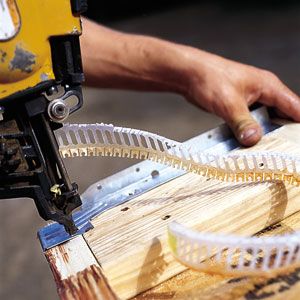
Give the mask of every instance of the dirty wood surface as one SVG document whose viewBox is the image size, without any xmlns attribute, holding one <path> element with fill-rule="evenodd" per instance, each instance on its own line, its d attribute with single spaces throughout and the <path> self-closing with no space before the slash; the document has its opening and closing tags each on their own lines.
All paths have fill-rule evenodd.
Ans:
<svg viewBox="0 0 300 300">
<path fill-rule="evenodd" d="M 54 277 L 57 287 L 58 294 L 61 299 L 84 299 L 107 300 L 112 300 L 117 298 L 109 286 L 102 272 L 101 268 L 91 252 L 88 246 L 82 236 L 78 236 L 68 242 L 50 249 L 45 252 L 46 257 Z"/>
<path fill-rule="evenodd" d="M 281 225 L 270 227 L 270 234 L 298 228 L 297 218 L 288 217 L 299 210 L 300 193 L 299 189 L 277 183 L 251 184 L 243 184 L 221 183 L 214 180 L 207 181 L 194 174 L 187 174 L 142 195 L 97 217 L 93 221 L 94 229 L 85 234 L 77 245 L 74 239 L 64 245 L 51 249 L 46 254 L 58 285 L 59 294 L 66 299 L 78 299 L 71 293 L 82 289 L 90 291 L 89 299 L 125 299 L 137 296 L 137 299 L 236 299 L 240 298 L 251 299 L 263 299 L 267 297 L 278 299 L 288 293 L 290 300 L 295 290 L 300 291 L 297 287 L 300 276 L 298 269 L 286 275 L 266 280 L 262 278 L 241 278 L 235 279 L 201 273 L 188 270 L 173 258 L 166 243 L 166 224 L 172 220 L 176 220 L 188 226 L 202 230 L 253 234 L 282 220 Z M 290 124 L 265 137 L 256 149 L 283 151 L 299 155 L 300 151 L 297 143 L 300 139 L 300 125 Z M 65 252 L 70 259 L 79 252 L 84 256 L 90 257 L 90 261 L 83 261 L 80 267 L 70 268 L 64 258 Z M 83 288 L 80 279 L 86 280 L 82 273 L 97 269 L 97 275 L 90 274 L 87 285 Z M 71 285 L 65 284 L 70 278 L 74 280 Z M 71 264 L 79 258 L 73 258 Z"/>
<path fill-rule="evenodd" d="M 277 300 L 281 299 L 292 300 L 296 300 L 300 299 L 300 267 L 294 269 L 279 275 L 268 278 L 258 277 L 238 277 L 236 278 L 199 272 L 191 270 L 187 270 L 181 273 L 153 288 L 133 298 L 133 300 L 152 299 L 189 299 L 212 300 L 218 299 L 227 300 L 235 300 L 239 299 L 252 300 Z M 300 230 L 300 213 L 298 212 L 278 223 L 268 227 L 258 234 L 261 236 L 265 236 L 278 234 L 291 233 L 296 230 Z"/>
</svg>

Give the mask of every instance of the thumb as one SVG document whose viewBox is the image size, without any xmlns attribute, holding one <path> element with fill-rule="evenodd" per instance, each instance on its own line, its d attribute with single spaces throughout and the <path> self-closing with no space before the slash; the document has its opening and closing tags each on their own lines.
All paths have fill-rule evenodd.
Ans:
<svg viewBox="0 0 300 300">
<path fill-rule="evenodd" d="M 227 115 L 223 116 L 224 120 L 225 120 L 232 130 L 239 143 L 245 146 L 252 146 L 256 144 L 260 140 L 262 136 L 262 130 L 259 124 L 255 121 L 251 115 L 247 105 L 244 101 L 240 101 L 235 103 L 236 104 L 229 110 L 227 111 Z"/>
</svg>

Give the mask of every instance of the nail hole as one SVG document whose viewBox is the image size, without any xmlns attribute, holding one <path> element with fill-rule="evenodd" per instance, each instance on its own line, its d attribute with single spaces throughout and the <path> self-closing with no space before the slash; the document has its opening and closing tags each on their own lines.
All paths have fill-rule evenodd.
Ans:
<svg viewBox="0 0 300 300">
<path fill-rule="evenodd" d="M 212 137 L 212 135 L 210 133 L 208 136 L 208 139 L 211 139 Z"/>
<path fill-rule="evenodd" d="M 151 173 L 151 175 L 153 179 L 157 177 L 159 174 L 160 173 L 156 170 L 153 170 Z"/>
<path fill-rule="evenodd" d="M 100 190 L 102 189 L 102 186 L 101 185 L 97 185 L 97 189 Z"/>
<path fill-rule="evenodd" d="M 172 215 L 167 215 L 163 217 L 162 216 L 162 220 L 166 220 L 170 218 L 171 216 Z"/>
<path fill-rule="evenodd" d="M 140 170 L 140 168 L 136 168 L 136 172 L 139 172 Z"/>
<path fill-rule="evenodd" d="M 206 178 L 206 182 L 207 181 L 211 180 L 211 178 Z"/>
<path fill-rule="evenodd" d="M 260 163 L 259 166 L 262 167 L 265 165 L 262 163 Z"/>
<path fill-rule="evenodd" d="M 125 207 L 121 209 L 121 211 L 125 211 L 129 210 L 129 207 Z"/>
<path fill-rule="evenodd" d="M 130 196 L 134 195 L 131 191 L 128 195 Z"/>
</svg>

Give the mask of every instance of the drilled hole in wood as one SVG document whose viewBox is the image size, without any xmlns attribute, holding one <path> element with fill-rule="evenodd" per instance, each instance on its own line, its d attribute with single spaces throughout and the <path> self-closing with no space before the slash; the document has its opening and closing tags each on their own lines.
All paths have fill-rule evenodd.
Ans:
<svg viewBox="0 0 300 300">
<path fill-rule="evenodd" d="M 208 136 L 208 139 L 211 139 L 212 137 L 212 135 L 210 133 Z"/>
<path fill-rule="evenodd" d="M 125 211 L 129 210 L 129 207 L 125 207 L 121 209 L 121 211 Z"/>
<path fill-rule="evenodd" d="M 261 163 L 260 162 L 259 167 L 263 167 L 264 165 L 265 164 Z"/>
<path fill-rule="evenodd" d="M 172 215 L 167 215 L 163 217 L 162 216 L 162 220 L 166 220 L 170 218 L 171 216 Z"/>
<path fill-rule="evenodd" d="M 136 168 L 136 172 L 139 172 L 140 170 L 140 168 Z"/>
</svg>

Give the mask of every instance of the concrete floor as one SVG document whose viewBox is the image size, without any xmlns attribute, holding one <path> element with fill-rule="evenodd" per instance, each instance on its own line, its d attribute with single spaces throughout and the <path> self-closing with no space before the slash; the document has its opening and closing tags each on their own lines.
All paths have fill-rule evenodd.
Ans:
<svg viewBox="0 0 300 300">
<path fill-rule="evenodd" d="M 270 11 L 239 11 L 225 10 L 215 5 L 203 5 L 199 4 L 132 19 L 112 24 L 111 27 L 129 32 L 135 32 L 152 35 L 191 45 L 237 60 L 272 70 L 276 73 L 291 87 L 299 94 L 300 90 L 300 11 L 299 7 L 293 7 L 287 10 Z M 217 125 L 221 121 L 215 117 L 196 109 L 176 95 L 165 93 L 143 93 L 90 89 L 84 89 L 85 103 L 84 108 L 78 113 L 70 118 L 69 122 L 103 122 L 118 125 L 144 129 L 181 141 L 189 138 Z M 0 202 L 0 299 L 42 299 L 49 300 L 58 298 L 50 271 L 42 253 L 36 234 L 38 228 L 45 224 L 38 216 L 32 201 L 27 198 L 10 201 L 5 200 Z M 105 158 L 95 159 L 82 158 L 75 161 L 67 160 L 66 164 L 72 179 L 78 183 L 82 192 L 92 183 L 132 164 L 132 161 Z"/>
</svg>

